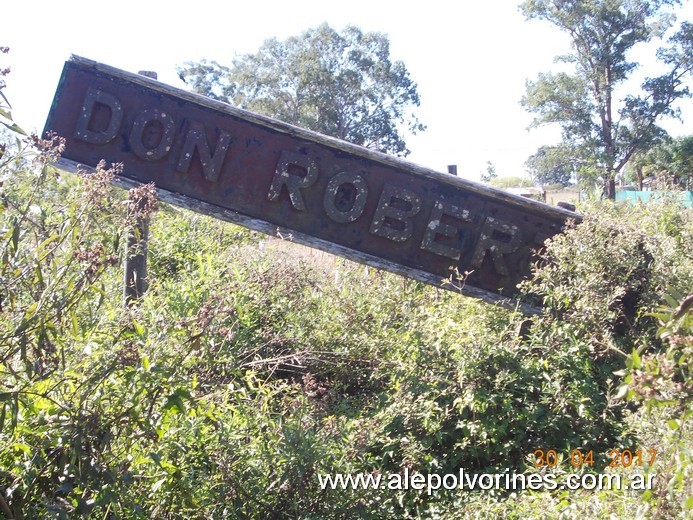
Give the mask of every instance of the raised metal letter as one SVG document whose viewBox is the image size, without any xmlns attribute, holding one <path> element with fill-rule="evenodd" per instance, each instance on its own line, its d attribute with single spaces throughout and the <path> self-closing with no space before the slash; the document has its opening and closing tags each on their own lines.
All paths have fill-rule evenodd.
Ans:
<svg viewBox="0 0 693 520">
<path fill-rule="evenodd" d="M 340 172 L 330 179 L 324 194 L 323 203 L 326 214 L 334 221 L 340 223 L 346 223 L 353 222 L 361 216 L 364 210 L 368 194 L 368 187 L 366 182 L 359 174 L 351 172 Z"/>
<path fill-rule="evenodd" d="M 211 182 L 215 182 L 218 180 L 227 151 L 231 141 L 231 136 L 226 132 L 221 132 L 218 139 L 213 153 L 211 152 L 203 124 L 196 121 L 189 121 L 189 129 L 186 135 L 182 151 L 177 166 L 178 171 L 184 173 L 188 173 L 196 149 L 198 153 L 201 162 L 204 178 Z"/>
<path fill-rule="evenodd" d="M 305 211 L 306 209 L 300 189 L 309 187 L 314 184 L 318 177 L 318 169 L 313 160 L 306 156 L 298 153 L 286 151 L 282 151 L 274 175 L 267 197 L 271 201 L 278 201 L 283 185 L 287 188 L 290 200 L 294 208 L 301 211 Z M 292 166 L 297 168 L 300 172 L 294 171 Z"/>
<path fill-rule="evenodd" d="M 410 219 L 421 210 L 421 200 L 413 191 L 385 183 L 369 232 L 396 242 L 404 242 L 411 237 L 413 230 Z"/>
<path fill-rule="evenodd" d="M 460 230 L 458 226 L 447 224 L 442 221 L 444 214 L 470 224 L 469 211 L 441 200 L 437 200 L 434 205 L 421 245 L 421 249 L 456 260 L 459 260 L 461 253 L 461 245 L 459 239 Z M 456 246 L 448 245 L 436 240 L 438 235 L 458 241 Z"/>
<path fill-rule="evenodd" d="M 147 161 L 155 161 L 161 159 L 170 151 L 175 135 L 175 123 L 170 115 L 158 109 L 150 108 L 142 111 L 137 117 L 134 122 L 130 136 L 130 144 L 133 152 L 141 159 Z"/>
<path fill-rule="evenodd" d="M 80 140 L 93 144 L 100 145 L 107 144 L 115 138 L 122 122 L 123 114 L 122 105 L 116 97 L 108 93 L 89 87 L 82 106 L 80 115 L 77 119 L 75 137 Z M 101 130 L 90 129 L 90 124 L 97 108 L 97 104 L 109 109 L 108 121 Z"/>
<path fill-rule="evenodd" d="M 509 274 L 503 255 L 515 252 L 520 246 L 522 242 L 520 229 L 514 225 L 499 221 L 492 217 L 487 217 L 482 227 L 479 239 L 472 257 L 471 263 L 475 266 L 481 267 L 487 251 L 490 252 L 492 261 L 495 269 L 497 273 L 506 276 Z"/>
</svg>

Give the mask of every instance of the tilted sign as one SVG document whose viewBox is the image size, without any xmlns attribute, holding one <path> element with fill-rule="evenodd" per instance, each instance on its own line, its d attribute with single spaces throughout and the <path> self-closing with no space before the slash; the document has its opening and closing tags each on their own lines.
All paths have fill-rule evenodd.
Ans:
<svg viewBox="0 0 693 520">
<path fill-rule="evenodd" d="M 461 292 L 490 301 L 501 301 L 516 294 L 518 283 L 529 275 L 534 250 L 549 237 L 559 232 L 573 213 L 418 166 L 390 156 L 251 113 L 83 58 L 72 57 L 65 66 L 45 128 L 67 138 L 62 165 L 73 170 L 79 164 L 94 167 L 101 160 L 124 163 L 123 177 L 139 183 L 154 182 L 163 199 L 264 232 L 289 236 L 298 242 L 432 284 L 455 289 L 446 282 L 457 273 L 470 273 Z"/>
</svg>

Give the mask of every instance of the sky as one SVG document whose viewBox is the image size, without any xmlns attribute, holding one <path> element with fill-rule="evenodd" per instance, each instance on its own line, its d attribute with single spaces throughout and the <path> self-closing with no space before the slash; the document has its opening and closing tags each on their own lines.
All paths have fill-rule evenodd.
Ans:
<svg viewBox="0 0 693 520">
<path fill-rule="evenodd" d="M 25 129 L 42 131 L 64 62 L 73 54 L 129 71 L 154 70 L 164 84 L 186 89 L 175 68 L 189 61 L 206 59 L 229 65 L 235 55 L 255 52 L 267 38 L 285 39 L 326 22 L 337 30 L 353 24 L 365 31 L 378 31 L 389 35 L 392 59 L 403 61 L 418 86 L 421 102 L 416 114 L 428 130 L 415 136 L 406 136 L 410 161 L 444 172 L 451 163 L 457 165 L 459 175 L 477 181 L 490 160 L 500 176 L 526 175 L 524 162 L 539 146 L 554 143 L 560 134 L 556 128 L 528 129 L 533 117 L 520 106 L 526 81 L 555 68 L 554 57 L 569 51 L 569 38 L 547 22 L 525 20 L 518 10 L 519 0 L 492 0 L 456 3 L 434 0 L 414 3 L 386 0 L 354 0 L 338 2 L 306 0 L 249 2 L 198 0 L 194 2 L 131 0 L 104 3 L 93 0 L 65 0 L 61 2 L 11 0 L 0 4 L 0 46 L 10 46 L 10 54 L 0 56 L 0 68 L 12 67 L 4 92 L 12 104 L 14 120 Z M 693 99 L 681 103 L 683 122 L 672 120 L 663 125 L 674 136 L 693 133 Z M 677 11 L 679 20 L 693 20 L 693 1 L 687 0 Z M 636 58 L 644 64 L 654 59 L 654 48 L 640 48 Z"/>
</svg>

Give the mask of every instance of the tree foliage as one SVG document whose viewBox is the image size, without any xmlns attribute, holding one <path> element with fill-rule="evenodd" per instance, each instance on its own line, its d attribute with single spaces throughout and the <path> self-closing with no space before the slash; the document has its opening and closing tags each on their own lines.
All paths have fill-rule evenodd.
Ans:
<svg viewBox="0 0 693 520">
<path fill-rule="evenodd" d="M 481 173 L 480 178 L 481 182 L 485 183 L 489 183 L 493 180 L 497 178 L 498 176 L 495 165 L 491 161 L 487 161 L 485 171 Z"/>
<path fill-rule="evenodd" d="M 207 61 L 185 64 L 179 71 L 180 75 L 195 91 L 274 118 L 384 152 L 401 155 L 408 154 L 402 130 L 417 131 L 424 129 L 411 110 L 419 105 L 419 93 L 403 62 L 391 60 L 388 37 L 382 33 L 364 32 L 353 26 L 346 27 L 341 33 L 324 24 L 282 41 L 273 38 L 265 41 L 257 53 L 237 56 L 230 67 Z"/>
<path fill-rule="evenodd" d="M 642 189 L 643 177 L 652 177 L 658 187 L 663 187 L 676 189 L 689 190 L 693 189 L 693 135 L 665 139 L 645 152 L 635 156 L 629 165 L 628 172 L 635 172 L 635 178 Z"/>
<path fill-rule="evenodd" d="M 529 157 L 525 164 L 535 181 L 543 185 L 550 184 L 559 184 L 563 186 L 569 185 L 573 179 L 577 179 L 582 176 L 581 173 L 580 163 L 577 159 L 575 152 L 568 147 L 562 146 L 541 146 L 535 154 Z"/>
<path fill-rule="evenodd" d="M 494 187 L 502 189 L 509 188 L 518 188 L 531 187 L 535 185 L 532 180 L 528 178 L 519 176 L 508 176 L 506 177 L 497 177 L 490 180 L 489 184 Z"/>
<path fill-rule="evenodd" d="M 548 157 L 574 157 L 572 165 L 558 161 L 564 171 L 579 172 L 598 172 L 604 183 L 605 193 L 609 198 L 615 197 L 614 178 L 638 150 L 645 150 L 666 133 L 657 123 L 663 116 L 677 116 L 675 101 L 691 95 L 686 83 L 693 69 L 693 24 L 686 21 L 656 54 L 667 70 L 663 74 L 645 79 L 638 92 L 622 93 L 618 90 L 628 79 L 639 64 L 631 60 L 629 53 L 636 45 L 661 38 L 674 23 L 674 16 L 665 11 L 667 7 L 679 4 L 678 0 L 527 0 L 520 7 L 526 18 L 548 21 L 570 36 L 572 51 L 556 59 L 575 67 L 571 72 L 543 73 L 534 81 L 527 82 L 527 92 L 522 101 L 527 110 L 537 115 L 532 126 L 554 123 L 561 125 L 563 141 L 555 150 L 545 148 L 534 159 L 535 172 L 545 176 L 554 164 L 543 160 Z"/>
</svg>

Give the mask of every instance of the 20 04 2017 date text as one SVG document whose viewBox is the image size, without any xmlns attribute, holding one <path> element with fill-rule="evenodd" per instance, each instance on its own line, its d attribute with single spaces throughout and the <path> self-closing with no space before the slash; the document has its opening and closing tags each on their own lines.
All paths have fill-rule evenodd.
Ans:
<svg viewBox="0 0 693 520">
<path fill-rule="evenodd" d="M 604 458 L 603 467 L 611 467 L 652 466 L 657 456 L 657 450 L 653 449 L 644 450 L 642 449 L 633 450 L 627 449 L 611 449 L 605 454 Z M 536 467 L 556 467 L 564 460 L 559 455 L 556 450 L 550 449 L 546 450 L 540 449 L 532 451 L 533 465 Z M 570 465 L 574 467 L 592 466 L 599 465 L 599 460 L 595 460 L 595 455 L 593 450 L 586 450 L 575 449 L 570 452 L 566 458 Z"/>
</svg>

